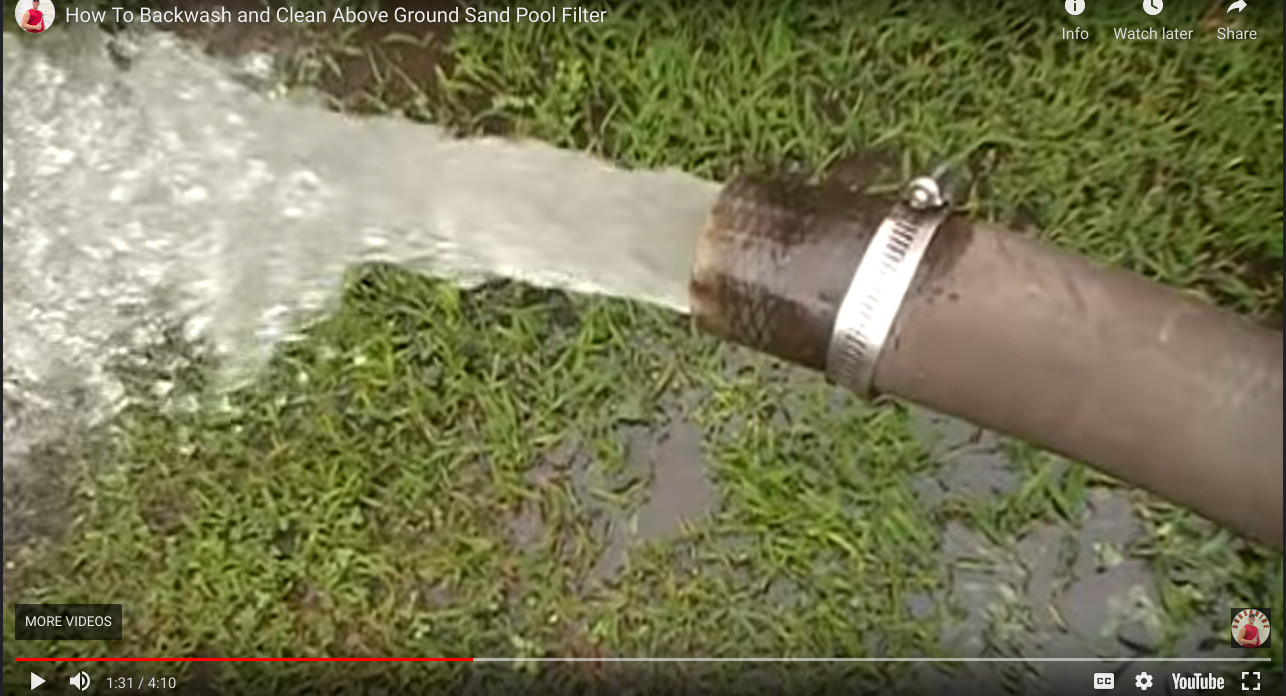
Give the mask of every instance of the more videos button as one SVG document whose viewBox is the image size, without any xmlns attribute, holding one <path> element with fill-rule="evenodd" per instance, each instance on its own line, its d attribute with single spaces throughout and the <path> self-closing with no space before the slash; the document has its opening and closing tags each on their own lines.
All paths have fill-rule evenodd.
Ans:
<svg viewBox="0 0 1286 696">
<path fill-rule="evenodd" d="M 121 640 L 123 635 L 122 624 L 122 604 L 16 604 L 15 640 Z"/>
</svg>

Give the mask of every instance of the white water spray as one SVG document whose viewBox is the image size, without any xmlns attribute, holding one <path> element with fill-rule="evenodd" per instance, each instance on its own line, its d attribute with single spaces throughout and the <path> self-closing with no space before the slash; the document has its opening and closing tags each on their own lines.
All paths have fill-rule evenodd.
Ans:
<svg viewBox="0 0 1286 696">
<path fill-rule="evenodd" d="M 225 66 L 166 33 L 113 38 L 96 31 L 67 30 L 43 36 L 4 34 L 4 462 L 7 471 L 33 443 L 108 416 L 119 403 L 120 390 L 106 363 L 157 339 L 158 327 L 178 323 L 242 366 L 257 364 L 306 317 L 335 299 L 344 269 L 362 261 L 386 261 L 467 282 L 503 275 L 544 286 L 634 298 L 684 311 L 692 245 L 718 185 L 675 172 L 621 172 L 582 154 L 495 139 L 456 141 L 437 128 L 389 118 L 359 119 L 267 96 L 246 86 Z"/>
</svg>

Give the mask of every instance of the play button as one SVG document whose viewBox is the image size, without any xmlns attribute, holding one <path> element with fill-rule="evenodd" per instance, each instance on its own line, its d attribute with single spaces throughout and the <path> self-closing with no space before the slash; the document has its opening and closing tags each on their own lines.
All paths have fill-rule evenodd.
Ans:
<svg viewBox="0 0 1286 696">
<path fill-rule="evenodd" d="M 41 685 L 45 683 L 45 679 L 41 677 L 33 672 L 34 673 L 30 673 L 30 689 L 34 690 Z"/>
</svg>

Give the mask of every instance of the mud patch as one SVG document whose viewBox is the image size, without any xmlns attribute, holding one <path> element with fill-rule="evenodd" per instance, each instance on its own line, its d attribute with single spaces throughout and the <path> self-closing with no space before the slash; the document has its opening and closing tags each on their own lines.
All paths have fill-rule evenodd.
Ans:
<svg viewBox="0 0 1286 696">
<path fill-rule="evenodd" d="M 1145 563 L 1132 559 L 1123 561 L 1114 567 L 1078 577 L 1058 602 L 1059 613 L 1067 620 L 1068 630 L 1093 654 L 1119 654 L 1132 647 L 1140 653 L 1149 652 L 1157 647 L 1153 639 L 1143 639 L 1138 637 L 1144 631 L 1154 632 L 1160 629 L 1161 621 L 1155 595 L 1153 577 Z M 1123 628 L 1125 637 L 1134 636 L 1135 646 L 1118 639 Z"/>
<path fill-rule="evenodd" d="M 1123 492 L 1096 489 L 1091 511 L 1081 529 L 1049 524 L 1035 526 L 1011 547 L 1003 548 L 989 542 L 962 523 L 950 522 L 944 531 L 942 554 L 952 569 L 951 604 L 959 609 L 957 622 L 944 633 L 944 641 L 974 656 L 986 649 L 1011 647 L 1016 654 L 1051 656 L 1099 654 L 1116 656 L 1155 645 L 1158 623 L 1153 576 L 1142 561 L 1127 559 L 1123 553 L 1105 564 L 1101 549 L 1105 541 L 1127 547 L 1140 531 Z"/>
<path fill-rule="evenodd" d="M 643 541 L 663 538 L 678 532 L 683 522 L 710 513 L 717 502 L 717 490 L 709 476 L 709 468 L 704 460 L 702 430 L 691 423 L 671 421 L 659 432 L 646 436 L 636 433 L 629 445 L 629 457 L 651 470 L 652 480 L 648 502 L 639 513 L 638 538 Z"/>
<path fill-rule="evenodd" d="M 1090 491 L 1086 515 L 1079 525 L 1038 524 L 1009 546 L 993 544 L 962 521 L 951 521 L 945 526 L 941 554 L 951 571 L 946 597 L 915 597 L 911 608 L 913 615 L 943 601 L 954 612 L 954 620 L 945 623 L 940 637 L 949 654 L 971 657 L 992 656 L 1056 657 L 1091 656 L 1144 660 L 1161 654 L 1200 657 L 1236 657 L 1236 653 L 1201 627 L 1194 627 L 1174 650 L 1165 650 L 1165 618 L 1161 611 L 1156 577 L 1145 561 L 1131 557 L 1145 530 L 1132 508 L 1129 490 L 1101 486 Z M 1026 693 L 1061 693 L 1057 685 L 1089 678 L 1084 664 L 1028 664 L 971 666 L 969 670 L 985 681 L 1006 683 L 1010 691 Z M 1130 678 L 1146 663 L 1122 662 L 1108 667 Z M 1220 667 L 1213 664 L 1201 667 L 1213 671 Z"/>
<path fill-rule="evenodd" d="M 452 606 L 456 602 L 455 594 L 448 586 L 441 582 L 424 582 L 421 586 L 411 592 L 410 602 L 431 611 L 442 609 Z"/>
<path fill-rule="evenodd" d="M 545 527 L 538 502 L 532 500 L 525 500 L 521 505 L 517 513 L 507 520 L 507 530 L 510 543 L 519 549 L 527 549 L 536 546 L 543 537 Z"/>
<path fill-rule="evenodd" d="M 703 453 L 703 432 L 699 427 L 679 417 L 671 417 L 657 428 L 625 427 L 620 431 L 625 445 L 625 470 L 617 474 L 618 486 L 641 480 L 647 483 L 647 498 L 636 511 L 626 511 L 604 521 L 606 545 L 588 579 L 590 583 L 611 582 L 624 566 L 630 546 L 670 537 L 680 532 L 685 522 L 693 521 L 711 512 L 717 504 L 717 489 L 710 479 Z"/>
<path fill-rule="evenodd" d="M 947 591 L 946 602 L 955 615 L 954 620 L 945 622 L 940 633 L 940 640 L 950 654 L 970 657 L 981 656 L 989 644 L 986 638 L 992 620 L 991 611 L 998 598 L 998 588 L 1016 584 L 1022 577 L 1017 569 L 1002 562 L 1003 554 L 963 524 L 954 521 L 948 523 L 943 532 L 941 553 L 950 570 L 950 586 Z"/>
<path fill-rule="evenodd" d="M 1052 627 L 1057 623 L 1053 604 L 1068 583 L 1076 557 L 1076 535 L 1072 530 L 1054 525 L 1042 525 L 1019 541 L 1016 551 L 1024 570 L 1023 595 L 1031 606 L 1038 623 Z"/>
<path fill-rule="evenodd" d="M 790 610 L 803 608 L 810 600 L 811 595 L 807 589 L 794 580 L 786 577 L 776 577 L 769 582 L 763 596 L 764 601 L 773 607 Z"/>
<path fill-rule="evenodd" d="M 1156 598 L 1153 575 L 1145 562 L 1128 558 L 1129 548 L 1144 531 L 1135 516 L 1126 493 L 1120 490 L 1098 489 L 1092 493 L 1089 513 L 1081 529 L 1075 563 L 1070 572 L 1073 579 L 1056 605 L 1060 614 L 1068 619 L 1068 630 L 1080 638 L 1089 650 L 1116 654 L 1151 654 L 1159 647 L 1161 620 Z"/>
<path fill-rule="evenodd" d="M 923 620 L 930 616 L 935 610 L 936 601 L 932 596 L 921 594 L 915 594 L 908 597 L 906 601 L 906 607 L 911 616 L 917 620 Z"/>
<path fill-rule="evenodd" d="M 1127 558 L 1129 547 L 1143 530 L 1124 491 L 1097 487 L 1091 493 L 1089 507 L 1079 527 L 1049 524 L 1032 526 L 1010 547 L 997 547 L 964 523 L 950 522 L 944 530 L 942 555 L 952 569 L 949 605 L 955 607 L 958 620 L 943 630 L 943 641 L 971 657 L 991 652 L 1046 656 L 1146 654 L 1157 647 L 1160 624 L 1155 612 L 1154 577 L 1144 562 Z M 916 489 L 929 505 L 950 499 L 987 500 L 1014 490 L 1021 474 L 1010 464 L 1002 437 L 955 419 L 913 407 L 910 412 L 913 433 L 926 445 L 939 466 L 935 475 L 917 482 Z"/>
<path fill-rule="evenodd" d="M 909 407 L 908 412 L 912 432 L 929 450 L 930 455 L 939 466 L 935 475 L 915 481 L 914 488 L 925 503 L 935 505 L 950 497 L 957 497 L 973 500 L 982 500 L 1009 492 L 1016 486 L 1019 476 L 1010 463 L 1003 439 L 996 434 L 960 420 L 917 407 Z"/>
<path fill-rule="evenodd" d="M 518 550 L 528 551 L 537 549 L 545 538 L 547 526 L 541 504 L 542 496 L 565 480 L 570 480 L 573 488 L 582 499 L 588 500 L 588 477 L 595 462 L 587 453 L 581 440 L 576 437 L 566 437 L 543 456 L 537 466 L 528 471 L 525 478 L 532 490 L 503 521 L 505 534 L 510 544 Z M 564 554 L 570 550 L 564 543 Z"/>
</svg>

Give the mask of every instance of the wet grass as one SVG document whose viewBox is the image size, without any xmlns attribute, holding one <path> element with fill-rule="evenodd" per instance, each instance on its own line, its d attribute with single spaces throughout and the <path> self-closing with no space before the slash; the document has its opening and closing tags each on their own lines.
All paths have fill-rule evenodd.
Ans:
<svg viewBox="0 0 1286 696">
<path fill-rule="evenodd" d="M 945 524 L 958 521 L 1000 548 L 1050 524 L 1075 536 L 1092 493 L 1119 484 L 1030 448 L 1016 448 L 1014 489 L 984 499 L 921 500 L 912 484 L 937 468 L 898 407 L 867 409 L 825 387 L 697 335 L 679 318 L 628 303 L 551 295 L 507 285 L 469 294 L 387 268 L 355 272 L 343 308 L 279 354 L 260 382 L 194 413 L 140 407 L 121 416 L 112 448 L 83 452 L 73 520 L 60 544 L 6 548 L 6 606 L 21 601 L 120 601 L 126 604 L 126 641 L 51 645 L 5 641 L 5 658 L 24 655 L 810 655 L 953 654 L 939 638 L 957 608 L 935 602 L 927 614 L 910 611 L 910 598 L 944 593 L 952 572 L 939 556 Z M 1165 25 L 1199 27 L 1197 40 L 1178 44 L 1127 44 L 1109 40 L 1107 26 L 1148 21 L 1132 11 L 1084 18 L 1096 40 L 1079 44 L 1054 40 L 1067 17 L 1029 7 L 936 2 L 933 13 L 896 3 L 875 8 L 767 1 L 736 3 L 616 3 L 603 25 L 461 25 L 435 38 L 319 28 L 287 63 L 296 82 L 329 88 L 338 105 L 447 123 L 466 133 L 501 132 L 588 150 L 633 167 L 678 166 L 716 179 L 743 170 L 820 169 L 849 153 L 879 144 L 904 154 L 907 173 L 930 162 L 986 155 L 989 173 L 967 203 L 976 216 L 1004 220 L 1020 215 L 1061 244 L 1264 318 L 1282 315 L 1281 17 L 1255 16 L 1259 42 L 1217 42 L 1199 7 L 1166 7 Z M 1268 602 L 1281 612 L 1281 557 L 1135 491 L 1146 535 L 1122 554 L 1145 560 L 1156 575 L 1165 650 L 1174 650 L 1195 621 L 1220 638 L 1227 607 Z M 611 537 L 606 525 L 629 526 L 649 488 L 630 471 L 623 431 L 676 419 L 698 423 L 720 501 L 676 536 L 633 545 L 619 576 L 598 578 L 594 570 Z M 443 45 L 446 53 L 413 69 L 383 47 L 411 43 Z M 513 520 L 535 508 L 539 522 L 521 544 L 514 539 Z M 338 80 L 357 59 L 371 65 L 360 80 Z M 871 666 L 872 679 L 895 676 L 898 665 Z M 333 676 L 337 685 L 365 674 L 351 669 Z"/>
<path fill-rule="evenodd" d="M 88 475 L 78 493 L 81 515 L 64 546 L 13 556 L 20 595 L 31 602 L 94 596 L 126 603 L 125 640 L 119 643 L 14 644 L 11 654 L 104 655 L 622 655 L 867 654 L 873 635 L 891 652 L 931 651 L 935 624 L 913 619 L 897 597 L 932 592 L 943 581 L 933 553 L 937 534 L 908 489 L 911 475 L 929 466 L 896 410 L 852 408 L 833 414 L 829 389 L 819 382 L 790 389 L 750 366 L 740 373 L 723 370 L 724 350 L 670 314 L 622 303 L 565 298 L 505 284 L 470 293 L 384 268 L 356 273 L 342 311 L 313 329 L 308 341 L 282 349 L 263 379 L 221 405 L 182 414 L 141 407 L 122 415 L 114 465 Z M 639 547 L 617 577 L 595 578 L 593 569 L 604 549 L 603 521 L 627 525 L 647 489 L 616 475 L 625 463 L 621 428 L 658 426 L 663 418 L 691 419 L 707 432 L 709 465 L 725 496 L 725 507 L 666 543 Z M 513 540 L 509 523 L 530 503 L 539 511 L 539 533 L 522 544 Z M 773 421 L 789 391 L 796 425 L 784 428 Z M 770 598 L 770 586 L 785 581 L 798 590 Z"/>
</svg>

